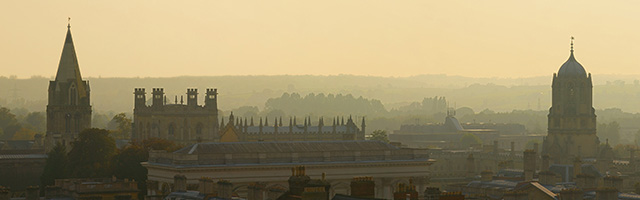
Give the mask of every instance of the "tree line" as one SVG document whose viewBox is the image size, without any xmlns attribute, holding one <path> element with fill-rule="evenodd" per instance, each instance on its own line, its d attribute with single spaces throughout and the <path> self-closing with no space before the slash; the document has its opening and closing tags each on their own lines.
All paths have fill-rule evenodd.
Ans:
<svg viewBox="0 0 640 200">
<path fill-rule="evenodd" d="M 147 169 L 139 163 L 148 161 L 149 150 L 159 150 L 174 151 L 183 147 L 171 141 L 155 138 L 137 142 L 133 142 L 121 149 L 117 149 L 114 139 L 109 131 L 104 129 L 91 128 L 82 131 L 72 143 L 70 149 L 66 146 L 59 143 L 49 152 L 41 179 L 42 186 L 55 185 L 55 179 L 82 178 L 95 178 L 116 177 L 119 179 L 134 179 L 137 183 L 140 197 L 144 196 L 146 192 Z"/>
</svg>

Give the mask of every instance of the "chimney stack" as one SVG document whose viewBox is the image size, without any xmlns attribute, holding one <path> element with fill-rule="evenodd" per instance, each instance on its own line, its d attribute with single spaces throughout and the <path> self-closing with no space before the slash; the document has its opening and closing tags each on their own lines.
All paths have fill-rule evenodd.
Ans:
<svg viewBox="0 0 640 200">
<path fill-rule="evenodd" d="M 529 150 L 529 149 L 524 151 L 524 158 L 523 156 L 524 162 L 524 180 L 525 182 L 532 181 L 535 173 L 536 159 L 536 152 L 533 150 Z"/>
<path fill-rule="evenodd" d="M 264 190 L 266 186 L 266 184 L 261 182 L 253 182 L 255 183 L 250 183 L 248 186 L 248 195 L 247 200 L 264 200 Z"/>
<path fill-rule="evenodd" d="M 372 177 L 366 176 L 368 177 L 354 177 L 351 182 L 350 184 L 351 190 L 351 196 L 362 198 L 375 198 L 375 182 Z"/>
<path fill-rule="evenodd" d="M 26 189 L 25 200 L 38 200 L 40 199 L 39 194 L 39 187 L 37 186 L 28 186 Z"/>
<path fill-rule="evenodd" d="M 186 176 L 182 175 L 175 175 L 174 178 L 174 190 L 177 191 L 186 191 L 186 180 L 187 182 Z"/>
<path fill-rule="evenodd" d="M 232 199 L 233 184 L 229 181 L 225 180 L 219 180 L 217 183 L 217 197 L 223 198 L 226 199 Z"/>
<path fill-rule="evenodd" d="M 209 177 L 203 177 L 199 179 L 199 192 L 202 194 L 212 194 L 214 193 L 214 189 L 213 180 Z"/>
</svg>

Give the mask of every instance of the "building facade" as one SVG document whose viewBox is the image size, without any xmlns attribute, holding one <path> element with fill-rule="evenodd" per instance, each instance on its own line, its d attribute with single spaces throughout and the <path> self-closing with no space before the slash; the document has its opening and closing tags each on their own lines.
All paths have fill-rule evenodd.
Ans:
<svg viewBox="0 0 640 200">
<path fill-rule="evenodd" d="M 134 114 L 132 132 L 132 140 L 142 140 L 155 137 L 171 140 L 184 144 L 191 144 L 204 141 L 218 141 L 218 123 L 217 94 L 217 89 L 207 89 L 205 94 L 204 105 L 198 105 L 198 89 L 187 89 L 187 101 L 185 105 L 182 97 L 179 103 L 176 95 L 176 97 L 173 104 L 168 103 L 163 88 L 153 88 L 151 100 L 151 104 L 147 105 L 145 88 L 136 88 L 134 91 Z"/>
<path fill-rule="evenodd" d="M 91 111 L 89 82 L 82 79 L 73 41 L 69 24 L 66 37 L 55 80 L 50 81 L 48 90 L 47 121 L 45 148 L 48 152 L 57 142 L 68 146 L 77 136 L 83 130 L 91 127 Z"/>
<path fill-rule="evenodd" d="M 149 161 L 142 164 L 148 169 L 148 194 L 167 194 L 177 187 L 172 186 L 175 175 L 184 176 L 186 188 L 197 188 L 199 178 L 208 177 L 230 181 L 235 185 L 233 192 L 237 193 L 242 197 L 246 197 L 248 188 L 257 181 L 265 184 L 265 189 L 283 188 L 288 189 L 288 185 L 286 181 L 290 176 L 292 167 L 302 165 L 306 166 L 306 174 L 316 177 L 326 174 L 325 178 L 331 186 L 331 194 L 349 194 L 350 182 L 353 177 L 362 176 L 374 176 L 376 188 L 375 197 L 391 199 L 393 194 L 393 187 L 399 183 L 408 184 L 411 178 L 421 192 L 427 186 L 429 173 L 428 166 L 435 162 L 429 158 L 428 149 L 417 149 L 401 148 L 379 141 L 293 141 L 291 142 L 264 142 L 202 143 L 194 144 L 174 152 L 154 151 L 150 152 Z"/>
<path fill-rule="evenodd" d="M 575 59 L 572 40 L 570 57 L 560 68 L 557 74 L 554 74 L 552 86 L 552 105 L 549 110 L 548 121 L 548 134 L 544 140 L 543 147 L 543 154 L 549 154 L 556 163 L 563 163 L 577 156 L 588 158 L 594 158 L 597 156 L 599 140 L 596 134 L 596 119 L 595 110 L 592 106 L 592 84 L 591 73 L 587 74 L 582 65 Z"/>
<path fill-rule="evenodd" d="M 250 141 L 327 141 L 350 140 L 365 140 L 365 130 L 366 126 L 364 117 L 363 117 L 359 128 L 353 118 L 349 117 L 345 122 L 345 118 L 334 118 L 331 124 L 325 124 L 323 118 L 318 119 L 317 125 L 313 124 L 311 118 L 305 118 L 302 124 L 299 125 L 296 118 L 290 118 L 288 123 L 283 123 L 282 118 L 276 118 L 270 125 L 268 118 L 260 118 L 258 123 L 254 123 L 254 118 L 249 119 L 235 118 L 232 112 L 227 123 L 221 122 L 220 142 L 227 142 Z"/>
</svg>

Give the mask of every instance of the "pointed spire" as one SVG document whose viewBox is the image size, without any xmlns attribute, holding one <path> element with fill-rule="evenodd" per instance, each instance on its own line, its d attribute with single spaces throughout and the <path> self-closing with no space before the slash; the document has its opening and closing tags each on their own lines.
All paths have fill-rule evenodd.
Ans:
<svg viewBox="0 0 640 200">
<path fill-rule="evenodd" d="M 259 126 L 262 127 L 263 126 L 263 122 L 262 117 L 260 117 Z"/>
<path fill-rule="evenodd" d="M 282 117 L 280 117 L 279 124 L 280 128 L 281 127 L 283 126 L 282 121 Z"/>
<path fill-rule="evenodd" d="M 264 126 L 269 126 L 268 123 L 268 117 L 265 116 L 265 121 Z"/>
<path fill-rule="evenodd" d="M 254 121 L 253 117 L 251 117 L 251 121 L 250 126 L 254 126 Z"/>
<path fill-rule="evenodd" d="M 296 126 L 297 126 L 296 118 L 294 115 L 293 121 L 293 125 Z"/>
<path fill-rule="evenodd" d="M 77 87 L 78 97 L 82 98 L 87 97 L 88 92 L 85 84 L 82 80 L 76 53 L 70 29 L 70 18 L 68 18 L 69 22 L 68 23 L 66 36 L 59 64 L 56 75 L 55 81 L 64 82 L 70 81 L 75 82 Z"/>
<path fill-rule="evenodd" d="M 220 128 L 221 128 L 225 127 L 224 120 L 224 118 L 221 119 Z"/>
</svg>

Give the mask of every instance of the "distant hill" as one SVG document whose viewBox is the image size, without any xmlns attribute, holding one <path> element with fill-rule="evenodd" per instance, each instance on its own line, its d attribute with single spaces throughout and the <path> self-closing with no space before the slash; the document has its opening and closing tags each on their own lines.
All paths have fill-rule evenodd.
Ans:
<svg viewBox="0 0 640 200">
<path fill-rule="evenodd" d="M 303 95 L 310 93 L 341 94 L 380 100 L 387 110 L 403 107 L 415 102 L 421 102 L 425 97 L 444 96 L 452 106 L 460 107 L 465 106 L 477 111 L 488 109 L 496 111 L 509 111 L 517 109 L 545 110 L 549 108 L 551 97 L 549 93 L 552 76 L 520 78 L 475 78 L 441 75 L 420 75 L 409 77 L 381 77 L 346 75 L 324 76 L 302 75 L 281 75 L 277 76 L 214 76 L 202 77 L 198 76 L 158 78 L 104 78 L 88 77 L 91 88 L 91 96 L 94 109 L 99 111 L 132 112 L 133 104 L 133 88 L 142 87 L 150 91 L 152 87 L 164 87 L 169 100 L 173 101 L 175 96 L 185 95 L 186 88 L 197 88 L 202 92 L 206 88 L 219 88 L 219 107 L 223 110 L 229 110 L 243 106 L 256 106 L 262 109 L 269 98 L 281 97 L 285 92 Z M 616 107 L 628 112 L 640 112 L 640 86 L 639 75 L 594 75 L 594 106 L 599 109 Z M 0 77 L 0 106 L 13 107 L 24 107 L 32 111 L 45 111 L 47 90 L 49 78 L 39 77 L 24 79 Z"/>
</svg>

